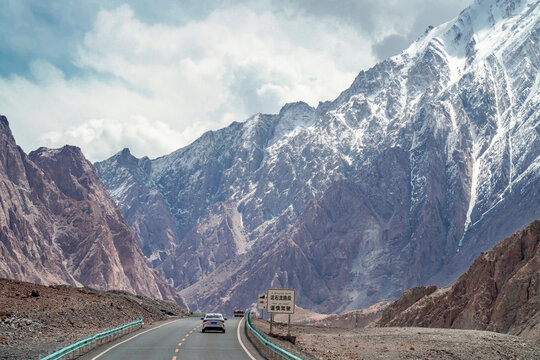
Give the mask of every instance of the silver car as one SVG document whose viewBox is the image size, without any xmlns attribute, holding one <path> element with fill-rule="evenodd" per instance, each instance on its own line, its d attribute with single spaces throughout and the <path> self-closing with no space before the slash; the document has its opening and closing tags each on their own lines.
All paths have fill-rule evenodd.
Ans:
<svg viewBox="0 0 540 360">
<path fill-rule="evenodd" d="M 225 320 L 227 320 L 222 314 L 218 313 L 207 313 L 204 318 L 200 318 L 203 320 L 202 329 L 203 334 L 205 331 L 209 330 L 215 330 L 222 331 L 224 334 L 226 330 L 225 327 Z"/>
</svg>

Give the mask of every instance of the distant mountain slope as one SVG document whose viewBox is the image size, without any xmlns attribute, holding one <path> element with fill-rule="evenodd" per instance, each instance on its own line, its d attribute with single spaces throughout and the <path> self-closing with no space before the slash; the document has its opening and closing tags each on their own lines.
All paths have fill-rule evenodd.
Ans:
<svg viewBox="0 0 540 360">
<path fill-rule="evenodd" d="M 27 155 L 17 146 L 5 117 L 0 117 L 0 276 L 44 284 L 66 284 L 90 286 L 99 289 L 120 289 L 152 297 L 175 300 L 183 304 L 182 298 L 154 271 L 148 268 L 143 256 L 134 239 L 132 232 L 101 182 L 93 166 L 84 157 L 79 148 L 68 146 L 56 150 L 41 148 Z"/>
<path fill-rule="evenodd" d="M 133 228 L 146 257 L 197 308 L 224 306 L 228 309 L 253 303 L 255 294 L 269 287 L 293 287 L 298 290 L 300 306 L 321 312 L 341 312 L 396 298 L 409 287 L 431 283 L 446 285 L 463 273 L 479 253 L 540 216 L 540 115 L 539 70 L 540 8 L 538 0 L 479 0 L 450 22 L 428 30 L 409 49 L 359 74 L 350 87 L 331 102 L 322 103 L 315 109 L 302 102 L 285 105 L 277 115 L 257 114 L 242 123 L 234 123 L 222 130 L 207 133 L 190 145 L 158 159 L 136 159 L 126 150 L 95 165 L 104 183 Z"/>
<path fill-rule="evenodd" d="M 385 309 L 378 326 L 413 326 L 487 330 L 519 335 L 533 339 L 540 344 L 540 220 L 536 220 L 523 230 L 500 242 L 493 248 L 483 253 L 476 259 L 467 272 L 460 277 L 455 283 L 446 288 L 427 291 L 423 288 L 415 288 L 404 293 L 402 297 Z M 421 292 L 420 296 L 414 295 Z"/>
</svg>

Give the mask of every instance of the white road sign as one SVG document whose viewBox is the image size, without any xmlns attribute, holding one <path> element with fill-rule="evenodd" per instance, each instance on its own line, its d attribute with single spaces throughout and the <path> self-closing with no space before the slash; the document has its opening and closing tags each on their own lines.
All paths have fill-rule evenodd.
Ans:
<svg viewBox="0 0 540 360">
<path fill-rule="evenodd" d="M 270 313 L 293 314 L 295 310 L 295 289 L 268 289 L 266 294 L 267 300 L 267 305 L 266 312 Z"/>
<path fill-rule="evenodd" d="M 258 298 L 258 302 L 257 307 L 259 310 L 265 310 L 266 308 L 267 303 L 266 298 L 266 294 L 259 294 Z"/>
</svg>

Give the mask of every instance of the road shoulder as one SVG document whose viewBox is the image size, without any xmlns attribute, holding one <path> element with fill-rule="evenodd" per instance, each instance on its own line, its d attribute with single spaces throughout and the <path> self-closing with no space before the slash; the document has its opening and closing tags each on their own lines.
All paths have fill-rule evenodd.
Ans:
<svg viewBox="0 0 540 360">
<path fill-rule="evenodd" d="M 240 343 L 244 349 L 245 352 L 254 360 L 266 360 L 266 357 L 263 356 L 249 338 L 248 339 L 247 332 L 248 331 L 246 324 L 246 320 L 244 317 L 239 323 L 237 330 L 238 335 Z"/>
</svg>

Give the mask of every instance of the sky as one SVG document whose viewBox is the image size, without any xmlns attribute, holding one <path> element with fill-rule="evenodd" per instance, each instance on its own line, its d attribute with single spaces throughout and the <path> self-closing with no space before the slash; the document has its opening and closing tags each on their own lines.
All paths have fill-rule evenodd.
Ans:
<svg viewBox="0 0 540 360">
<path fill-rule="evenodd" d="M 319 101 L 332 100 L 350 85 L 358 73 L 403 50 L 431 25 L 439 25 L 457 16 L 473 0 L 335 0 L 213 1 L 179 0 L 127 1 L 68 0 L 50 1 L 0 0 L 0 114 L 7 116 L 17 142 L 27 153 L 42 146 L 56 148 L 67 144 L 79 146 L 90 161 L 104 160 L 127 146 L 136 157 L 148 156 L 152 158 L 167 154 L 189 144 L 205 132 L 227 126 L 234 121 L 242 121 L 256 113 L 276 113 L 288 102 L 303 101 L 315 107 Z"/>
</svg>

